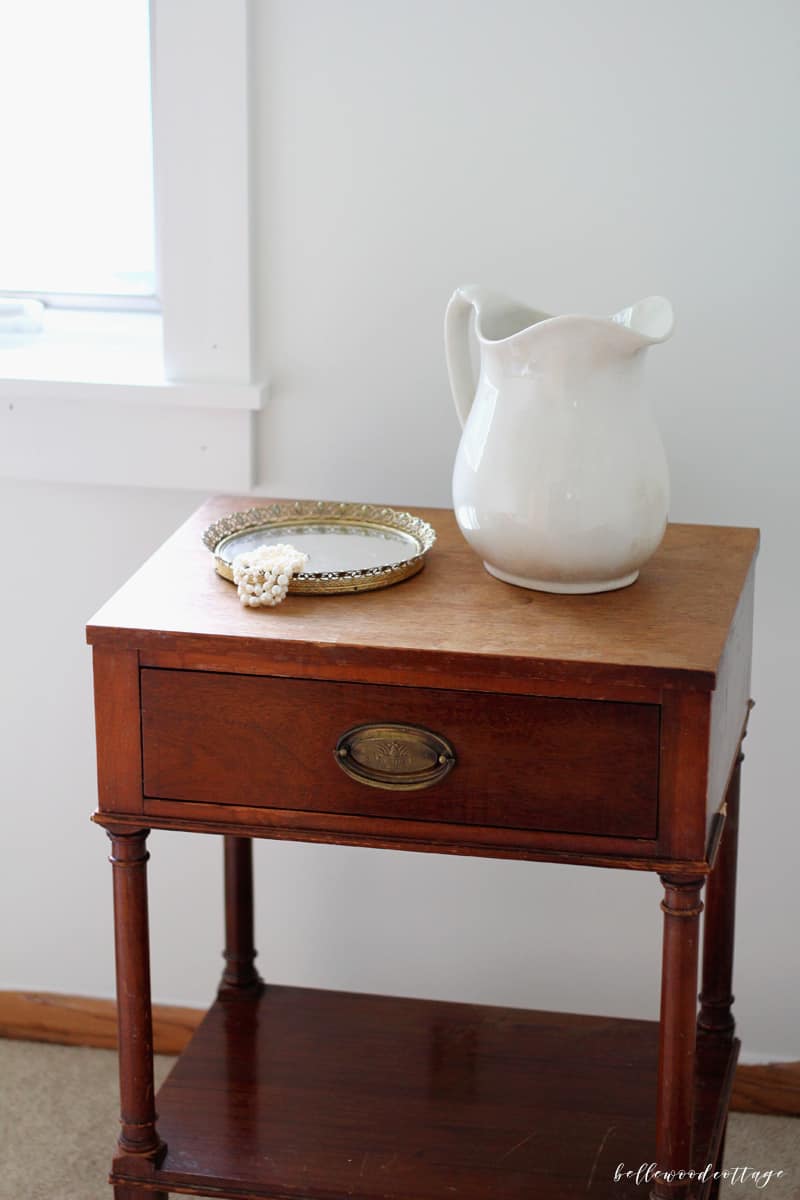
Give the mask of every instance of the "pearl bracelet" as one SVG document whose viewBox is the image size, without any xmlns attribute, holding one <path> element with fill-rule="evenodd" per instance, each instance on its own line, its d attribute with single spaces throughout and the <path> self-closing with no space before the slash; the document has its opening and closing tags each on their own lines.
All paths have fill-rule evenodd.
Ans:
<svg viewBox="0 0 800 1200">
<path fill-rule="evenodd" d="M 272 607 L 282 602 L 286 595 L 292 577 L 303 570 L 308 560 L 308 555 L 297 550 L 289 544 L 276 544 L 268 546 L 263 545 L 254 550 L 243 552 L 235 557 L 232 564 L 233 578 L 242 605 L 252 607 Z"/>
</svg>

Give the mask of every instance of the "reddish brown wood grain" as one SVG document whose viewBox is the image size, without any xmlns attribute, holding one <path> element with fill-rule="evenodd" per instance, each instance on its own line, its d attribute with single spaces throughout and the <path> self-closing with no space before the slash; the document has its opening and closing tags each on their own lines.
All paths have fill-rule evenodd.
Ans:
<svg viewBox="0 0 800 1200">
<path fill-rule="evenodd" d="M 356 595 L 291 597 L 277 609 L 242 610 L 231 584 L 214 575 L 211 556 L 200 541 L 203 529 L 223 513 L 252 506 L 253 499 L 227 496 L 209 501 L 163 546 L 95 617 L 88 630 L 90 641 L 149 651 L 236 654 L 256 672 L 301 659 L 307 673 L 334 668 L 339 679 L 350 679 L 349 670 L 371 667 L 374 682 L 397 682 L 408 671 L 420 682 L 425 674 L 514 679 L 576 681 L 603 686 L 676 686 L 712 689 L 729 628 L 758 543 L 757 530 L 671 524 L 662 545 L 632 588 L 594 596 L 555 596 L 516 588 L 490 577 L 464 541 L 449 510 L 419 509 L 436 528 L 439 539 L 421 575 L 388 589 Z"/>
<path fill-rule="evenodd" d="M 698 891 L 707 873 L 708 822 L 731 771 L 746 719 L 751 635 L 752 567 L 759 539 L 753 530 L 674 525 L 633 588 L 594 597 L 551 596 L 506 586 L 488 575 L 460 537 L 450 512 L 425 511 L 440 536 L 423 573 L 394 588 L 355 596 L 291 597 L 276 610 L 243 610 L 199 540 L 213 518 L 252 502 L 223 496 L 200 509 L 97 616 L 87 632 L 95 647 L 101 808 L 95 819 L 114 835 L 124 1136 L 113 1174 L 118 1200 L 131 1200 L 141 1190 L 226 1196 L 374 1200 L 461 1200 L 642 1196 L 641 1184 L 612 1178 L 611 1163 L 653 1161 L 667 1167 L 718 1161 L 737 1046 L 728 1028 L 696 1031 Z M 661 1025 L 531 1013 L 365 997 L 344 997 L 259 986 L 253 967 L 251 836 L 659 870 L 666 887 Z M 152 1107 L 143 824 L 226 836 L 226 970 L 220 998 L 162 1091 L 158 1132 Z M 454 743 L 457 766 L 430 790 L 398 793 L 369 789 L 345 776 L 332 756 L 338 737 L 354 725 L 394 722 L 425 726 Z M 727 1004 L 734 895 L 724 831 L 709 923 L 722 942 L 704 974 L 704 993 Z M 675 1198 L 682 1190 L 658 1182 L 654 1195 Z M 162 1164 L 159 1132 L 171 1143 Z"/>
<path fill-rule="evenodd" d="M 121 1113 L 118 1149 L 121 1161 L 131 1157 L 147 1172 L 163 1155 L 164 1147 L 155 1127 L 152 1024 L 150 981 L 148 906 L 147 895 L 147 829 L 131 830 L 112 828 L 107 831 L 110 839 L 113 882 Z"/>
<path fill-rule="evenodd" d="M 101 807 L 111 811 L 132 814 L 142 812 L 140 710 L 138 653 L 131 650 L 121 650 L 108 645 L 94 648 L 93 659 L 96 739 L 99 802 Z"/>
<path fill-rule="evenodd" d="M 110 999 L 63 994 L 12 990 L 0 990 L 0 1038 L 114 1049 L 118 1043 L 117 1005 Z M 154 1004 L 152 1013 L 153 1045 L 155 1053 L 178 1054 L 186 1047 L 203 1014 L 200 1009 L 160 1004 Z"/>
<path fill-rule="evenodd" d="M 670 689 L 665 691 L 661 714 L 661 738 L 660 815 L 659 839 L 662 855 L 681 861 L 703 859 L 707 845 L 706 806 L 709 749 L 710 697 L 707 693 Z"/>
<path fill-rule="evenodd" d="M 400 671 L 390 651 L 373 650 L 368 658 L 354 660 L 347 651 L 311 657 L 277 645 L 260 646 L 257 654 L 238 650 L 231 646 L 221 650 L 189 636 L 177 649 L 147 649 L 140 654 L 140 666 L 167 669 L 266 675 L 273 677 L 328 679 L 336 681 L 346 678 L 353 682 L 386 682 L 397 686 L 428 687 L 437 685 L 438 671 L 430 664 L 407 657 Z M 473 656 L 442 655 L 438 669 L 447 671 L 447 688 L 457 690 L 562 697 L 567 693 L 574 698 L 657 704 L 661 702 L 663 690 L 656 686 L 625 685 L 611 682 L 571 679 L 567 688 L 563 680 L 551 679 L 507 671 L 501 659 L 481 660 Z"/>
<path fill-rule="evenodd" d="M 154 1190 L 149 1188 L 145 1193 L 140 1187 L 129 1187 L 122 1185 L 115 1185 L 113 1190 L 114 1192 L 114 1200 L 142 1200 L 143 1195 L 150 1200 L 169 1200 L 168 1194 L 161 1190 Z"/>
<path fill-rule="evenodd" d="M 641 839 L 625 839 L 495 828 L 491 830 L 464 825 L 331 814 L 157 800 L 146 801 L 145 816 L 151 828 L 209 834 L 227 834 L 234 830 L 241 836 L 432 853 L 555 862 L 620 869 L 662 871 L 694 877 L 710 870 L 705 858 L 696 861 L 661 858 L 658 853 L 658 844 Z M 126 823 L 124 817 L 95 813 L 92 819 L 99 825 Z M 138 822 L 131 818 L 131 828 Z"/>
<path fill-rule="evenodd" d="M 768 1115 L 780 1115 L 800 1118 L 800 1061 L 742 1065 L 737 1069 L 731 1101 L 731 1108 L 736 1111 L 758 1113 Z"/>
<path fill-rule="evenodd" d="M 141 676 L 145 794 L 152 798 L 236 804 L 382 817 L 654 839 L 657 824 L 659 709 L 655 706 L 404 688 L 144 669 Z M 424 790 L 395 792 L 369 787 L 348 777 L 337 764 L 333 752 L 339 737 L 352 727 L 374 723 L 397 723 L 421 726 L 441 734 L 453 745 L 457 765 L 443 780 Z"/>
<path fill-rule="evenodd" d="M 682 879 L 663 875 L 664 899 L 661 906 L 664 914 L 661 999 L 659 1040 L 658 1098 L 656 1124 L 655 1160 L 662 1172 L 687 1172 L 696 1161 L 694 1139 L 695 1071 L 698 952 L 702 878 Z M 651 1193 L 653 1200 L 683 1200 L 696 1191 L 689 1179 L 675 1181 L 660 1178 L 655 1180 Z M 714 1162 L 717 1155 L 711 1155 L 707 1161 Z"/>
<path fill-rule="evenodd" d="M 157 1097 L 162 1127 L 170 1149 L 153 1182 L 167 1190 L 213 1186 L 230 1195 L 344 1197 L 367 1200 L 390 1196 L 398 1200 L 500 1200 L 576 1200 L 587 1195 L 613 1200 L 632 1200 L 648 1193 L 633 1180 L 613 1181 L 620 1161 L 636 1168 L 653 1157 L 658 1030 L 655 1023 L 268 986 L 259 999 L 217 1002 Z M 695 1098 L 694 1138 L 697 1164 L 714 1160 L 736 1049 L 700 1039 Z"/>
<path fill-rule="evenodd" d="M 737 754 L 747 720 L 750 693 L 751 653 L 753 634 L 755 567 L 753 562 L 736 609 L 720 662 L 716 687 L 711 699 L 707 804 L 707 824 L 722 803 L 736 762 Z"/>
<path fill-rule="evenodd" d="M 700 1028 L 732 1038 L 735 1025 L 732 1009 L 734 997 L 732 992 L 736 899 L 741 763 L 743 756 L 739 755 L 726 795 L 726 817 L 716 862 L 707 882 L 703 936 L 703 964 L 701 1006 L 698 1021 Z"/>
<path fill-rule="evenodd" d="M 117 1012 L 114 1000 L 64 994 L 0 990 L 0 1037 L 5 1038 L 112 1049 L 117 1046 Z M 738 1065 L 731 1097 L 731 1110 L 800 1118 L 800 1062 Z M 205 1016 L 205 1010 L 154 1003 L 152 1020 L 154 1053 L 176 1055 L 183 1052 Z"/>
<path fill-rule="evenodd" d="M 226 936 L 224 955 L 225 967 L 219 989 L 219 995 L 239 994 L 244 990 L 259 990 L 262 982 L 255 966 L 256 950 L 254 936 L 254 909 L 252 841 L 248 838 L 226 835 L 224 841 L 225 928 Z"/>
</svg>

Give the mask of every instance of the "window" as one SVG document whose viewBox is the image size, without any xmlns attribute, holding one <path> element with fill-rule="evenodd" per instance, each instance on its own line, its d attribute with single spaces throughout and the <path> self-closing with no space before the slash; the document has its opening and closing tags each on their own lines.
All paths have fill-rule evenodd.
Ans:
<svg viewBox="0 0 800 1200">
<path fill-rule="evenodd" d="M 248 49 L 251 0 L 148 0 L 136 0 L 24 0 L 8 6 L 0 50 L 0 96 L 4 105 L 0 172 L 0 307 L 7 329 L 0 337 L 0 475 L 18 478 L 231 491 L 251 487 L 256 468 L 255 429 L 267 388 L 253 377 L 253 324 L 251 300 L 249 66 Z M 40 332 L 25 331 L 25 313 L 9 297 L 40 290 L 50 294 Z M 100 250 L 87 248 L 90 235 L 99 240 Z M 77 132 L 87 136 L 79 153 Z M 24 44 L 28 61 L 19 67 Z"/>
<path fill-rule="evenodd" d="M 148 298 L 154 307 L 156 290 L 151 118 L 149 0 L 25 0 L 8 15 L 0 48 L 0 103 L 3 113 L 2 171 L 4 182 L 0 198 L 0 289 L 7 294 L 38 294 L 60 301 L 77 296 L 96 307 L 119 307 L 119 298 Z"/>
</svg>

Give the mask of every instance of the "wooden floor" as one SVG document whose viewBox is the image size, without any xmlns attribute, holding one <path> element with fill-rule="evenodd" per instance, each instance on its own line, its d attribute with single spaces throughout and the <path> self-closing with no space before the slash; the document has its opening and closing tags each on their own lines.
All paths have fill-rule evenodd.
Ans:
<svg viewBox="0 0 800 1200">
<path fill-rule="evenodd" d="M 274 1195 L 322 1200 L 378 1200 L 568 1200 L 586 1197 L 640 1200 L 648 1189 L 612 1178 L 619 1162 L 635 1168 L 652 1159 L 657 1041 L 656 1023 L 268 986 L 260 997 L 217 1001 L 158 1094 L 159 1130 L 170 1146 L 157 1178 L 164 1191 L 208 1191 L 220 1196 Z M 720 1133 L 718 1117 L 731 1084 L 736 1050 L 708 1041 L 701 1044 L 696 1110 L 696 1164 L 713 1161 Z"/>
</svg>

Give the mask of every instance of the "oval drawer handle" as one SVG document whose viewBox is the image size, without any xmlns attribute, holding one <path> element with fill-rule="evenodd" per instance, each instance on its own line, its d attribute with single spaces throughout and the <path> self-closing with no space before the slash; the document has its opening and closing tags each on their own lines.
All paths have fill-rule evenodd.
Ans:
<svg viewBox="0 0 800 1200">
<path fill-rule="evenodd" d="M 343 734 L 337 742 L 334 753 L 337 763 L 348 776 L 369 786 L 390 790 L 417 790 L 431 786 L 446 776 L 456 763 L 454 750 L 445 738 L 424 728 L 402 724 L 373 724 L 354 727 Z"/>
</svg>

